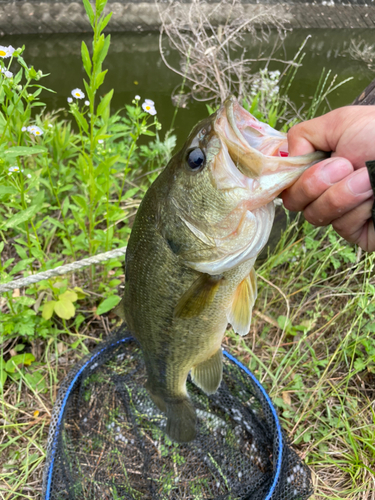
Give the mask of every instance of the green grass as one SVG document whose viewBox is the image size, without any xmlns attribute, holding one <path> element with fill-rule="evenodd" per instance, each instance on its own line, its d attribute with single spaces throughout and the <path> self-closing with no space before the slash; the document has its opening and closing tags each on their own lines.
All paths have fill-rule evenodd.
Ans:
<svg viewBox="0 0 375 500">
<path fill-rule="evenodd" d="M 375 413 L 374 409 L 375 387 L 375 325 L 373 321 L 375 280 L 374 276 L 375 256 L 363 254 L 336 236 L 332 229 L 314 229 L 306 223 L 299 232 L 291 227 L 283 237 L 275 253 L 268 258 L 258 270 L 259 293 L 250 334 L 242 339 L 230 331 L 226 343 L 237 356 L 250 366 L 269 391 L 274 402 L 278 406 L 282 422 L 295 448 L 311 467 L 314 473 L 315 498 L 344 499 L 369 499 L 373 493 L 375 477 Z"/>
</svg>

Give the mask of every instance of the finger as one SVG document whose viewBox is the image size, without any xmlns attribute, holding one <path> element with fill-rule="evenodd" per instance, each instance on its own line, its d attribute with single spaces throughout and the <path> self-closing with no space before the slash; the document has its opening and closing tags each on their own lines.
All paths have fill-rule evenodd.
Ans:
<svg viewBox="0 0 375 500">
<path fill-rule="evenodd" d="M 302 155 L 317 150 L 336 152 L 338 156 L 347 158 L 356 169 L 364 167 L 364 161 L 373 159 L 375 155 L 375 143 L 372 139 L 373 135 L 372 131 L 375 118 L 375 111 L 373 106 L 346 106 L 332 111 L 319 117 L 301 123 L 291 128 L 288 133 L 288 149 L 290 156 Z"/>
<path fill-rule="evenodd" d="M 358 244 L 363 250 L 370 252 L 375 251 L 375 234 L 374 225 L 371 216 L 371 212 L 373 204 L 373 199 L 369 199 L 341 217 L 332 222 L 332 225 L 338 234 L 344 238 L 349 242 Z"/>
<path fill-rule="evenodd" d="M 340 122 L 339 118 L 340 108 L 324 115 L 293 126 L 288 132 L 287 136 L 288 144 L 288 149 L 290 156 L 294 156 L 307 154 L 316 150 L 327 151 L 335 151 L 337 142 L 340 136 L 338 132 Z"/>
<path fill-rule="evenodd" d="M 322 195 L 325 191 L 336 183 L 340 181 L 353 172 L 353 168 L 350 162 L 344 158 L 326 159 L 325 160 L 311 167 L 303 173 L 301 177 L 288 189 L 283 192 L 282 196 L 285 207 L 290 210 L 295 211 L 299 211 L 304 210 L 311 203 Z"/>
<path fill-rule="evenodd" d="M 316 200 L 306 207 L 304 211 L 305 218 L 311 223 L 317 226 L 324 226 L 341 217 L 373 196 L 373 192 L 371 186 L 367 169 L 363 168 L 354 172 L 343 180 L 333 185 L 328 189 Z"/>
</svg>

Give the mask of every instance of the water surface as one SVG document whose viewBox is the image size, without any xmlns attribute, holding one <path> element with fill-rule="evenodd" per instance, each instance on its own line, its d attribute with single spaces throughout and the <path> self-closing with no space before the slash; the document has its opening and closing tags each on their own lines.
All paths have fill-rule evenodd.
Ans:
<svg viewBox="0 0 375 500">
<path fill-rule="evenodd" d="M 294 30 L 288 34 L 282 46 L 274 56 L 285 58 L 292 58 L 306 37 L 312 35 L 304 50 L 306 54 L 302 67 L 298 71 L 290 92 L 291 98 L 300 106 L 309 101 L 314 93 L 323 68 L 331 69 L 333 74 L 338 74 L 338 80 L 343 80 L 353 75 L 353 80 L 333 93 L 329 99 L 333 108 L 351 103 L 375 76 L 364 63 L 352 60 L 347 52 L 351 39 L 373 42 L 373 30 L 367 29 L 359 30 L 307 29 L 305 30 Z M 137 93 L 143 98 L 152 98 L 155 102 L 159 118 L 165 132 L 170 126 L 174 111 L 171 101 L 171 94 L 174 88 L 181 83 L 181 78 L 165 67 L 159 54 L 158 41 L 158 33 L 113 33 L 109 53 L 104 65 L 108 72 L 102 92 L 114 88 L 113 109 L 118 109 L 130 102 Z M 11 44 L 15 47 L 26 44 L 24 58 L 28 63 L 50 75 L 42 81 L 44 85 L 54 90 L 55 94 L 42 93 L 42 97 L 49 109 L 67 108 L 67 99 L 72 89 L 78 87 L 83 89 L 82 79 L 85 75 L 80 58 L 80 48 L 82 39 L 90 46 L 91 38 L 89 34 L 66 34 L 62 35 L 32 35 L 3 37 L 1 44 Z M 191 102 L 188 109 L 179 109 L 174 127 L 179 145 L 183 144 L 187 134 L 199 119 L 208 115 L 204 103 Z M 246 42 L 248 57 L 255 58 L 261 53 L 267 54 L 275 42 L 276 32 L 271 35 L 268 43 L 261 44 L 258 40 L 248 36 Z M 177 65 L 179 56 L 173 52 L 170 59 Z M 252 65 L 255 72 L 266 63 L 257 63 Z M 276 63 L 271 63 L 270 70 L 281 67 Z"/>
</svg>

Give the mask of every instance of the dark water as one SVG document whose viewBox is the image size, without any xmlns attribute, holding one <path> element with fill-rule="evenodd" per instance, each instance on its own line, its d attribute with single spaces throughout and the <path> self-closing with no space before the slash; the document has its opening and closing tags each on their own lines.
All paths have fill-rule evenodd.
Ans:
<svg viewBox="0 0 375 500">
<path fill-rule="evenodd" d="M 374 30 L 330 30 L 326 29 L 312 30 L 295 30 L 287 35 L 283 45 L 275 55 L 279 57 L 292 58 L 306 37 L 312 35 L 304 50 L 306 54 L 302 67 L 298 71 L 290 92 L 292 99 L 299 105 L 309 101 L 314 92 L 323 68 L 331 69 L 333 74 L 338 74 L 338 81 L 354 76 L 352 81 L 346 84 L 331 95 L 330 102 L 333 108 L 348 104 L 362 91 L 375 76 L 364 63 L 352 60 L 346 52 L 352 39 L 366 41 L 371 44 L 374 39 Z M 169 129 L 174 111 L 170 96 L 174 88 L 181 83 L 181 78 L 165 67 L 159 55 L 158 42 L 158 35 L 154 33 L 129 34 L 115 33 L 112 37 L 112 43 L 104 66 L 109 69 L 103 89 L 103 93 L 114 87 L 113 108 L 118 109 L 130 102 L 137 93 L 143 98 L 150 98 L 154 100 L 164 132 Z M 15 48 L 25 43 L 26 47 L 24 58 L 28 63 L 50 75 L 42 81 L 43 85 L 55 90 L 56 94 L 43 93 L 41 97 L 50 110 L 68 106 L 66 100 L 72 89 L 78 87 L 83 89 L 82 79 L 84 75 L 80 57 L 80 47 L 82 38 L 89 45 L 91 40 L 90 35 L 73 34 L 69 35 L 32 35 L 3 37 L 1 44 L 12 44 Z M 179 109 L 175 124 L 179 146 L 183 143 L 187 134 L 199 119 L 208 115 L 204 103 L 191 103 L 188 109 Z M 257 58 L 262 50 L 266 55 L 275 42 L 276 32 L 266 44 L 248 37 L 246 44 L 248 48 L 248 57 Z M 255 72 L 265 63 L 258 63 L 253 66 Z M 277 63 L 271 63 L 270 70 L 280 68 Z M 177 64 L 178 55 L 171 53 L 172 60 Z"/>
</svg>

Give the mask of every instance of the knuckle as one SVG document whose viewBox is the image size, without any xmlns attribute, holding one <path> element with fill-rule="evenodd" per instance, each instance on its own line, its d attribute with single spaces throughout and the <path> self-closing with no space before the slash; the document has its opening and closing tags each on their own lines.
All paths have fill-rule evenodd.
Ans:
<svg viewBox="0 0 375 500">
<path fill-rule="evenodd" d="M 338 219 L 331 224 L 333 228 L 337 233 L 340 236 L 350 243 L 357 243 L 356 232 L 352 234 L 352 231 L 348 230 L 348 228 L 345 222 L 341 221 Z"/>
<path fill-rule="evenodd" d="M 288 130 L 287 134 L 288 140 L 290 139 L 294 139 L 295 137 L 299 137 L 302 131 L 304 126 L 303 122 L 293 126 Z"/>
<path fill-rule="evenodd" d="M 347 234 L 346 227 L 347 225 L 343 219 L 339 218 L 332 222 L 332 226 L 337 233 L 341 236 L 345 238 L 345 234 L 348 238 L 350 236 Z"/>
<path fill-rule="evenodd" d="M 309 179 L 304 179 L 301 183 L 301 190 L 305 198 L 307 198 L 311 203 L 311 201 L 316 199 L 321 193 L 320 192 L 317 188 L 317 185 L 314 181 L 313 183 L 311 178 Z"/>
<path fill-rule="evenodd" d="M 319 226 L 327 226 L 325 225 L 329 224 L 322 219 L 319 219 L 315 213 L 310 210 L 306 209 L 304 212 L 304 216 L 307 221 L 311 224 L 318 227 Z"/>
<path fill-rule="evenodd" d="M 329 188 L 326 192 L 326 207 L 327 213 L 333 213 L 336 217 L 340 217 L 340 213 L 342 216 L 347 206 L 347 199 L 345 203 L 342 196 L 338 193 L 337 193 L 335 189 Z"/>
<path fill-rule="evenodd" d="M 283 203 L 286 209 L 292 211 L 298 211 L 299 209 L 293 197 L 292 193 L 290 193 L 290 189 L 289 189 L 285 191 L 284 192 L 282 197 L 283 199 Z"/>
</svg>

